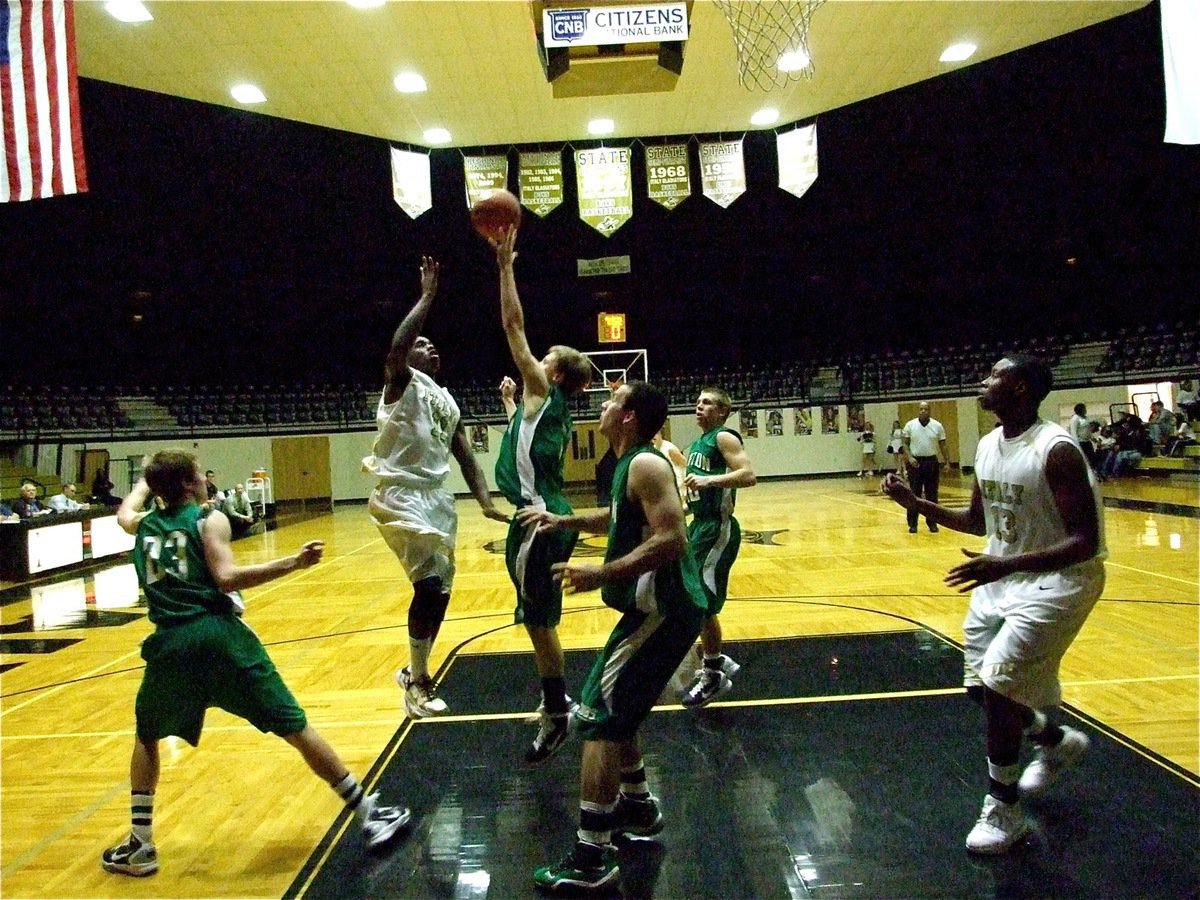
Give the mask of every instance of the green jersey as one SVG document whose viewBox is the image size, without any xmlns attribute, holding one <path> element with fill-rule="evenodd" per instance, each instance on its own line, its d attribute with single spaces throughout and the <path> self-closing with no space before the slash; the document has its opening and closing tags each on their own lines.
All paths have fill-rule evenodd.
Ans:
<svg viewBox="0 0 1200 900">
<path fill-rule="evenodd" d="M 689 606 L 705 610 L 707 605 L 695 562 L 689 553 L 681 558 L 631 580 L 604 584 L 601 590 L 604 604 L 623 612 L 638 611 L 645 613 L 656 613 L 665 617 L 687 613 Z M 648 524 L 642 505 L 626 496 L 630 464 L 637 455 L 649 452 L 662 459 L 674 476 L 669 463 L 650 443 L 633 447 L 618 460 L 613 478 L 607 548 L 605 558 L 606 563 L 629 553 L 647 538 Z"/>
<path fill-rule="evenodd" d="M 541 407 L 532 417 L 525 418 L 523 406 L 518 407 L 503 438 L 495 470 L 496 483 L 506 500 L 518 508 L 530 505 L 543 505 L 555 512 L 570 513 L 570 508 L 563 497 L 563 464 L 573 425 L 564 394 L 557 385 L 551 384 L 549 393 Z"/>
<path fill-rule="evenodd" d="M 691 444 L 687 453 L 687 473 L 701 476 L 722 475 L 729 470 L 717 442 L 718 434 L 727 432 L 735 436 L 740 444 L 743 440 L 737 431 L 723 426 L 719 426 L 702 435 Z M 736 500 L 736 488 L 707 488 L 688 491 L 687 504 L 695 519 L 726 520 L 732 516 Z"/>
<path fill-rule="evenodd" d="M 133 551 L 134 566 L 147 599 L 149 620 L 159 626 L 171 626 L 209 614 L 227 614 L 244 608 L 239 594 L 220 592 L 207 565 L 201 531 L 206 511 L 195 503 L 189 503 L 177 509 L 168 511 L 157 510 L 144 517 L 139 524 Z"/>
</svg>

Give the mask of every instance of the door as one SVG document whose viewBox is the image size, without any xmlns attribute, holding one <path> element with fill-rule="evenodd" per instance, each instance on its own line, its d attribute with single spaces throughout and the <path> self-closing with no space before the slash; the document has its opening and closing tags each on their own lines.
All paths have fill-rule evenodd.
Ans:
<svg viewBox="0 0 1200 900">
<path fill-rule="evenodd" d="M 957 403 L 953 400 L 929 401 L 931 417 L 941 423 L 946 433 L 946 440 L 944 451 L 947 463 L 957 466 L 959 462 L 959 445 L 957 415 Z M 902 426 L 917 416 L 919 403 L 915 402 L 898 403 L 898 418 Z"/>
<path fill-rule="evenodd" d="M 304 437 L 280 437 L 272 439 L 272 471 L 274 499 L 277 503 L 291 501 L 321 501 L 330 506 L 332 498 L 329 441 L 327 436 L 308 436 Z"/>
</svg>

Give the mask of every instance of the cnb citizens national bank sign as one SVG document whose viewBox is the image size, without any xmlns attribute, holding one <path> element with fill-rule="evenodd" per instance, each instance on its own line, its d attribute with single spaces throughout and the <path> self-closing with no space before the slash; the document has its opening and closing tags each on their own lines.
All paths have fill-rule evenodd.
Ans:
<svg viewBox="0 0 1200 900">
<path fill-rule="evenodd" d="M 569 9 L 547 9 L 543 11 L 543 38 L 546 47 L 594 46 L 659 41 L 682 41 L 688 38 L 688 22 L 686 2 L 622 6 L 585 7 Z"/>
</svg>

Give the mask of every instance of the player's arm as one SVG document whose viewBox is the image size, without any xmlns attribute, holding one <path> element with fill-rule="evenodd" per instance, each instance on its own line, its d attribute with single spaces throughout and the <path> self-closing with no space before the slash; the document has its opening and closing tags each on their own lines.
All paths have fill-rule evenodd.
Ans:
<svg viewBox="0 0 1200 900">
<path fill-rule="evenodd" d="M 118 525 L 129 534 L 136 534 L 139 522 L 149 513 L 144 508 L 151 495 L 151 491 L 146 481 L 142 477 L 122 501 L 117 512 Z"/>
<path fill-rule="evenodd" d="M 1087 464 L 1080 450 L 1073 444 L 1061 441 L 1051 449 L 1047 457 L 1045 475 L 1067 535 L 1060 541 L 1042 549 L 1003 558 L 963 551 L 969 560 L 949 570 L 944 582 L 963 591 L 992 582 L 1015 572 L 1050 572 L 1083 562 L 1095 556 L 1099 548 L 1099 518 L 1087 471 Z"/>
<path fill-rule="evenodd" d="M 674 474 L 664 459 L 653 454 L 644 453 L 638 455 L 630 464 L 626 498 L 641 505 L 647 522 L 648 536 L 630 552 L 601 566 L 564 563 L 554 565 L 555 577 L 562 580 L 564 586 L 574 592 L 593 590 L 608 582 L 631 580 L 681 558 L 688 551 L 683 511 L 675 485 Z"/>
<path fill-rule="evenodd" d="M 511 419 L 516 410 L 515 394 L 516 392 L 516 385 L 512 378 L 504 376 L 499 387 L 499 391 L 507 420 Z"/>
<path fill-rule="evenodd" d="M 324 545 L 323 541 L 308 541 L 294 555 L 282 557 L 269 562 L 244 566 L 235 563 L 231 547 L 231 531 L 228 518 L 221 511 L 214 511 L 204 518 L 203 533 L 204 551 L 208 567 L 219 590 L 228 592 L 255 587 L 283 576 L 293 571 L 315 565 L 322 557 Z"/>
<path fill-rule="evenodd" d="M 951 509 L 916 496 L 908 485 L 894 473 L 890 473 L 882 480 L 881 487 L 882 491 L 899 505 L 908 510 L 915 510 L 919 516 L 925 516 L 932 522 L 960 532 L 977 535 L 985 534 L 985 521 L 981 491 L 977 479 L 974 485 L 970 504 L 965 509 Z"/>
<path fill-rule="evenodd" d="M 610 510 L 606 508 L 573 513 L 569 515 L 554 514 L 546 510 L 532 507 L 524 507 L 516 512 L 516 519 L 523 525 L 536 523 L 539 534 L 565 530 L 597 534 L 606 533 L 610 519 Z"/>
<path fill-rule="evenodd" d="M 508 522 L 509 518 L 495 506 L 490 494 L 486 477 L 475 456 L 462 423 L 460 421 L 451 440 L 451 450 L 457 461 L 464 478 L 473 496 L 479 504 L 485 516 L 498 521 Z"/>
<path fill-rule="evenodd" d="M 523 309 L 516 286 L 514 267 L 517 228 L 511 227 L 506 230 L 504 239 L 495 244 L 499 272 L 501 313 L 503 327 L 512 357 L 520 373 L 523 384 L 523 402 L 526 416 L 535 413 L 540 407 L 549 393 L 549 383 L 540 360 L 534 356 L 527 340 Z"/>
<path fill-rule="evenodd" d="M 395 401 L 407 386 L 411 376 L 407 363 L 408 352 L 420 334 L 436 293 L 438 284 L 439 263 L 431 257 L 423 256 L 420 269 L 421 293 L 419 299 L 401 322 L 394 333 L 385 364 L 385 401 L 390 403 Z"/>
<path fill-rule="evenodd" d="M 724 458 L 727 470 L 724 474 L 705 476 L 688 473 L 685 477 L 685 485 L 692 490 L 708 488 L 748 488 L 756 485 L 756 477 L 753 471 L 750 460 L 741 441 L 728 431 L 720 431 L 717 436 L 717 446 Z"/>
</svg>

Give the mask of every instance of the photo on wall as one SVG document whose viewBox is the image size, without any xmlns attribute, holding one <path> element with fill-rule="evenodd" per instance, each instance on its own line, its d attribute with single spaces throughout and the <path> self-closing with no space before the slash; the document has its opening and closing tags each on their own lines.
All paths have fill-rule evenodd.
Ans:
<svg viewBox="0 0 1200 900">
<path fill-rule="evenodd" d="M 839 417 L 839 406 L 822 406 L 822 433 L 827 434 L 834 434 L 839 433 L 840 428 Z"/>
<path fill-rule="evenodd" d="M 863 432 L 865 423 L 865 413 L 863 404 L 854 404 L 848 406 L 848 426 L 847 430 L 850 432 Z"/>
<path fill-rule="evenodd" d="M 740 431 L 744 438 L 758 438 L 758 410 L 744 409 L 739 413 Z"/>
<path fill-rule="evenodd" d="M 780 410 L 769 410 L 767 420 L 767 436 L 782 436 L 784 431 L 783 418 L 783 412 Z"/>
<path fill-rule="evenodd" d="M 794 408 L 794 435 L 812 435 L 812 422 L 810 412 L 808 408 Z"/>
<path fill-rule="evenodd" d="M 472 425 L 471 434 L 471 444 L 473 452 L 478 453 L 487 453 L 489 448 L 489 426 L 481 423 Z"/>
</svg>

